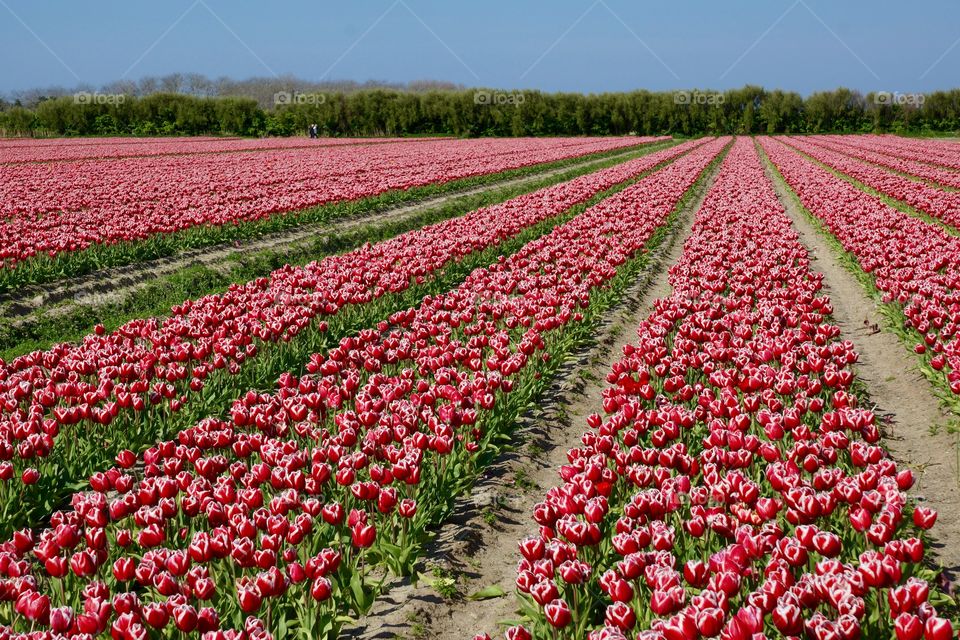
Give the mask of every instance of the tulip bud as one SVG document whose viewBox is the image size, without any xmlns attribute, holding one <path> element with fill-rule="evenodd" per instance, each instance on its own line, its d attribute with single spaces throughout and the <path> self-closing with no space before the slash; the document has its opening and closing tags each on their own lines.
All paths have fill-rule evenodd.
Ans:
<svg viewBox="0 0 960 640">
<path fill-rule="evenodd" d="M 924 530 L 930 529 L 935 524 L 937 517 L 937 512 L 934 510 L 927 507 L 918 506 L 914 509 L 913 516 L 913 521 L 916 526 Z"/>
<path fill-rule="evenodd" d="M 551 601 L 544 606 L 544 613 L 548 623 L 555 628 L 562 628 L 567 626 L 572 620 L 572 615 L 568 605 L 564 600 L 558 598 Z"/>
<path fill-rule="evenodd" d="M 505 633 L 505 640 L 533 640 L 530 632 L 524 627 L 520 625 L 508 628 Z"/>
<path fill-rule="evenodd" d="M 318 577 L 312 582 L 310 592 L 312 597 L 319 602 L 323 602 L 329 598 L 332 592 L 332 584 L 326 577 Z"/>
<path fill-rule="evenodd" d="M 74 616 L 73 608 L 67 606 L 50 609 L 50 617 L 49 622 L 51 631 L 58 634 L 66 633 L 73 624 Z"/>
</svg>

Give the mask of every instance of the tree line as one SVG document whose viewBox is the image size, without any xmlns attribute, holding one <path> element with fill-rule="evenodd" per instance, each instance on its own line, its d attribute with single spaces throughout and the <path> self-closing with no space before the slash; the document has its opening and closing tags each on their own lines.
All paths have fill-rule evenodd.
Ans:
<svg viewBox="0 0 960 640">
<path fill-rule="evenodd" d="M 303 135 L 310 124 L 317 124 L 322 136 L 392 136 L 415 135 L 489 136 L 598 135 L 675 135 L 789 133 L 842 133 L 883 132 L 925 134 L 960 131 L 960 89 L 918 94 L 863 93 L 844 88 L 807 95 L 752 86 L 719 92 L 701 90 L 668 92 L 641 91 L 596 94 L 556 93 L 439 87 L 427 84 L 419 89 L 357 86 L 333 91 L 277 90 L 271 98 L 172 92 L 117 94 L 80 92 L 70 95 L 36 96 L 29 101 L 0 99 L 0 135 L 52 136 L 107 135 L 211 135 L 278 136 Z"/>
</svg>

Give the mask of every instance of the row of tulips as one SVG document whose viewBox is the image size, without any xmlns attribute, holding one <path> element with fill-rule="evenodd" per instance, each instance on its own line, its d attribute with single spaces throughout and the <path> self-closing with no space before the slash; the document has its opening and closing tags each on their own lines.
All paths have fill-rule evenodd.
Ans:
<svg viewBox="0 0 960 640">
<path fill-rule="evenodd" d="M 358 144 L 409 143 L 414 141 L 408 138 L 326 138 L 319 140 L 300 138 L 274 138 L 254 139 L 232 138 L 187 138 L 135 139 L 81 139 L 77 140 L 61 139 L 30 145 L 0 145 L 0 163 L 25 163 L 160 156 L 201 154 L 326 147 Z M 417 138 L 416 141 L 431 140 L 437 138 Z"/>
<path fill-rule="evenodd" d="M 858 406 L 853 366 L 858 355 L 830 321 L 831 304 L 821 293 L 822 276 L 811 271 L 808 257 L 765 175 L 752 140 L 742 137 L 735 144 L 702 206 L 678 263 L 669 271 L 673 294 L 658 301 L 608 376 L 600 413 L 587 417 L 587 430 L 560 470 L 561 481 L 532 511 L 539 532 L 520 541 L 516 585 L 530 623 L 507 630 L 507 639 L 676 640 L 754 640 L 777 637 L 828 640 L 883 638 L 945 640 L 952 638 L 951 623 L 938 615 L 932 602 L 937 598 L 919 568 L 925 549 L 918 532 L 934 524 L 936 513 L 909 505 L 904 492 L 914 480 L 910 471 L 898 468 L 882 447 L 873 413 Z"/>
<path fill-rule="evenodd" d="M 108 137 L 100 137 L 36 138 L 16 137 L 0 139 L 0 149 L 20 148 L 61 147 L 99 145 L 107 144 L 112 145 L 142 144 L 146 143 L 159 144 L 171 141 L 170 137 L 141 137 L 119 136 Z M 237 140 L 241 138 L 234 136 L 197 136 L 188 138 L 195 141 Z"/>
<path fill-rule="evenodd" d="M 818 161 L 849 176 L 882 194 L 904 202 L 919 211 L 950 225 L 955 230 L 960 231 L 960 191 L 950 191 L 894 173 L 884 168 L 869 164 L 858 158 L 835 151 L 825 146 L 809 142 L 806 138 L 796 137 L 776 138 L 799 150 Z"/>
<path fill-rule="evenodd" d="M 960 240 L 939 227 L 899 211 L 803 158 L 782 143 L 770 138 L 762 138 L 760 144 L 801 204 L 832 234 L 879 293 L 887 307 L 904 326 L 903 338 L 917 340 L 914 350 L 926 360 L 926 373 L 953 399 L 960 394 L 960 342 L 956 339 L 960 324 Z"/>
<path fill-rule="evenodd" d="M 115 638 L 145 638 L 150 634 L 195 633 L 211 638 L 334 637 L 349 611 L 363 613 L 370 605 L 387 568 L 400 574 L 410 570 L 424 525 L 439 514 L 485 454 L 496 453 L 495 444 L 545 381 L 541 378 L 571 346 L 570 335 L 627 284 L 642 266 L 645 246 L 656 237 L 689 190 L 729 141 L 721 138 L 702 145 L 511 255 L 473 272 L 460 287 L 393 315 L 388 321 L 344 339 L 328 353 L 314 355 L 304 376 L 282 375 L 275 393 L 250 392 L 234 403 L 228 420 L 206 419 L 140 455 L 122 451 L 114 468 L 90 476 L 90 490 L 74 494 L 71 510 L 54 513 L 46 530 L 18 532 L 0 546 L 0 633 L 24 632 L 23 638 L 111 635 Z"/>
<path fill-rule="evenodd" d="M 424 294 L 442 292 L 459 283 L 472 269 L 537 237 L 607 190 L 620 187 L 644 173 L 705 143 L 691 141 L 405 234 L 300 267 L 286 266 L 263 278 L 175 306 L 167 318 L 136 319 L 111 332 L 99 330 L 76 344 L 63 343 L 0 364 L 0 508 L 4 508 L 5 525 L 27 523 L 34 507 L 48 514 L 49 498 L 101 466 L 122 448 L 138 449 L 206 415 L 217 415 L 242 391 L 304 363 L 309 354 L 420 299 Z"/>
<path fill-rule="evenodd" d="M 891 135 L 864 135 L 854 138 L 855 144 L 859 147 L 901 158 L 924 163 L 954 170 L 960 170 L 960 150 L 955 142 L 932 139 L 917 139 L 907 138 Z M 839 138 L 842 136 L 829 136 L 833 138 Z"/>
<path fill-rule="evenodd" d="M 320 205 L 292 211 L 279 210 L 275 213 L 244 221 L 235 220 L 228 224 L 190 226 L 174 233 L 153 233 L 141 239 L 103 243 L 93 243 L 85 248 L 51 254 L 40 252 L 10 269 L 0 268 L 0 292 L 16 290 L 27 284 L 40 284 L 101 270 L 168 256 L 187 250 L 259 238 L 266 234 L 280 232 L 307 224 L 324 224 L 340 218 L 367 215 L 406 203 L 415 202 L 464 189 L 497 183 L 505 180 L 617 156 L 631 157 L 651 147 L 666 147 L 671 141 L 662 141 L 646 145 L 639 141 L 637 146 L 609 150 L 583 155 L 573 154 L 556 161 L 530 164 L 517 168 L 432 183 L 405 189 L 388 189 L 375 195 L 337 200 Z M 286 152 L 266 152 L 295 155 L 311 151 L 294 149 Z M 120 159 L 114 163 L 134 162 L 138 159 Z M 365 145 L 371 148 L 390 145 Z M 371 150 L 370 155 L 383 155 Z M 362 171 L 366 181 L 370 175 Z"/>
<path fill-rule="evenodd" d="M 654 140 L 650 138 L 610 138 L 431 140 L 389 144 L 280 149 L 235 153 L 0 165 L 0 269 L 11 269 L 31 257 L 78 251 L 95 244 L 125 243 L 197 227 L 215 227 L 253 221 L 338 201 L 350 201 L 395 191 L 457 180 L 633 146 Z"/>
<path fill-rule="evenodd" d="M 876 149 L 869 137 L 861 136 L 811 136 L 804 139 L 818 145 L 880 166 L 897 172 L 932 182 L 936 184 L 954 188 L 960 188 L 960 171 L 937 166 L 926 162 L 900 157 L 882 149 Z"/>
</svg>

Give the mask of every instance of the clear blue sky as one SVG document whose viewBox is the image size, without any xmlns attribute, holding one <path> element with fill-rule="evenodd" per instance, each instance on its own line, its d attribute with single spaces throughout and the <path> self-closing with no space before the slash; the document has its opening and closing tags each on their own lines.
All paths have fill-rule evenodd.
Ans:
<svg viewBox="0 0 960 640">
<path fill-rule="evenodd" d="M 114 80 L 181 71 L 239 78 L 290 73 L 307 79 L 410 81 L 420 79 L 446 80 L 472 86 L 593 92 L 688 87 L 729 88 L 750 83 L 807 92 L 845 85 L 859 90 L 920 91 L 960 86 L 960 0 L 843 0 L 671 0 L 656 2 L 640 0 L 283 0 L 89 0 L 0 0 L 0 92 L 56 85 L 72 87 L 84 82 L 95 87 Z"/>
</svg>

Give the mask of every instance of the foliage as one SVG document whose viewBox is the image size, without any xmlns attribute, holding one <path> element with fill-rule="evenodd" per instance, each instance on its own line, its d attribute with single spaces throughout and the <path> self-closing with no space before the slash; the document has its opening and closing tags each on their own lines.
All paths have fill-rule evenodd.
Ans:
<svg viewBox="0 0 960 640">
<path fill-rule="evenodd" d="M 182 135 L 217 134 L 290 136 L 304 133 L 312 122 L 327 136 L 436 135 L 472 136 L 669 134 L 690 136 L 705 134 L 754 133 L 892 132 L 921 134 L 960 129 L 960 89 L 925 94 L 922 105 L 877 100 L 874 93 L 863 94 L 846 88 L 817 92 L 805 98 L 796 93 L 750 86 L 721 92 L 698 90 L 687 94 L 716 97 L 709 100 L 676 100 L 677 92 L 636 91 L 619 93 L 588 94 L 458 89 L 415 91 L 387 88 L 307 94 L 310 99 L 264 108 L 256 99 L 230 96 L 208 97 L 178 93 L 153 93 L 141 96 L 130 95 L 118 104 L 76 104 L 71 95 L 45 99 L 30 108 L 0 103 L 0 132 L 9 135 Z M 510 99 L 477 100 L 481 92 Z"/>
</svg>

